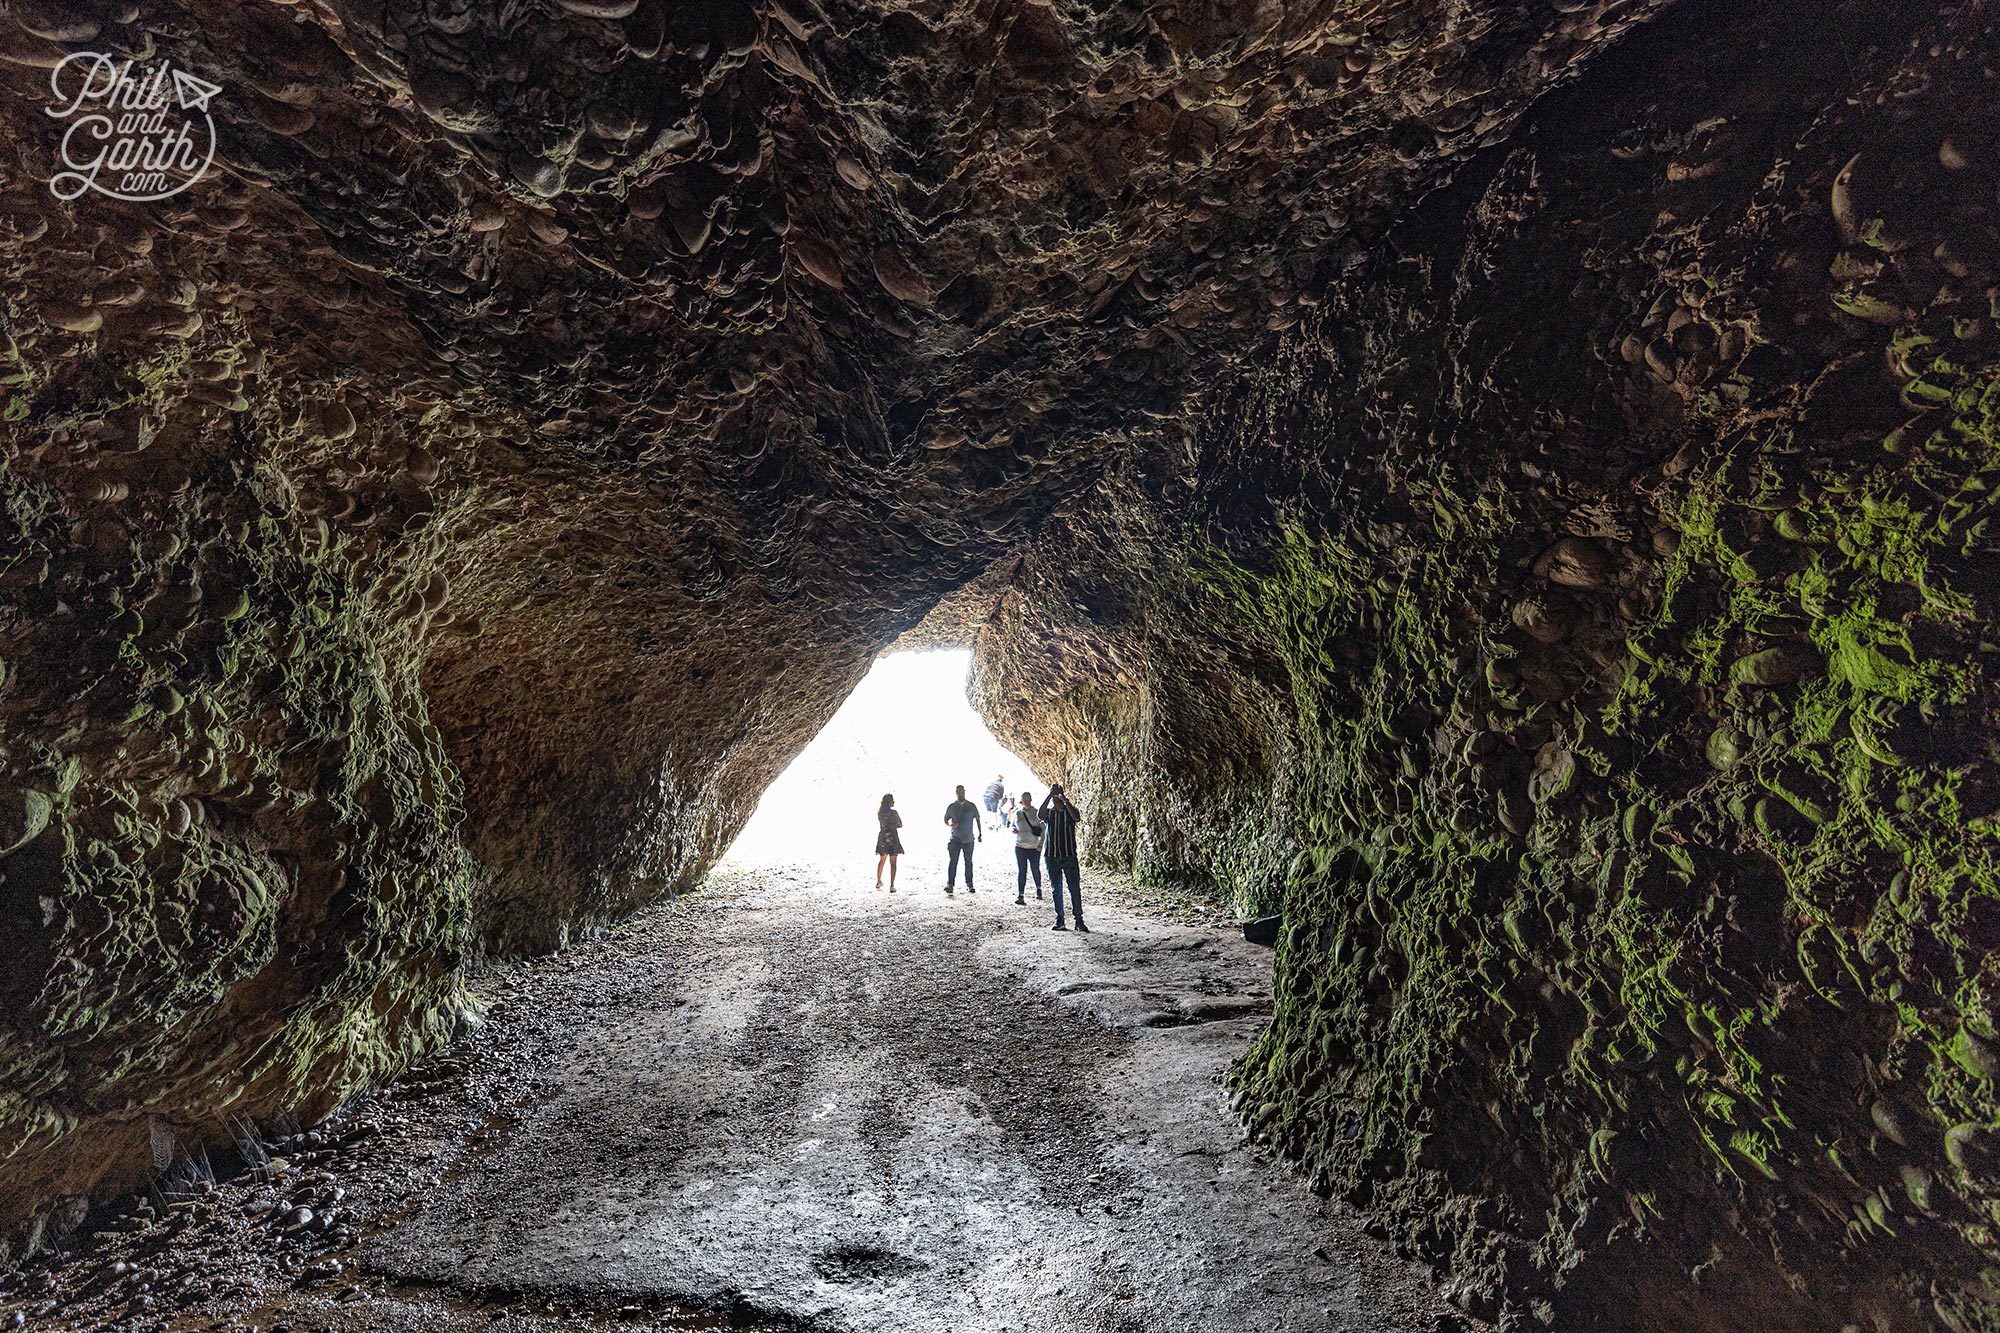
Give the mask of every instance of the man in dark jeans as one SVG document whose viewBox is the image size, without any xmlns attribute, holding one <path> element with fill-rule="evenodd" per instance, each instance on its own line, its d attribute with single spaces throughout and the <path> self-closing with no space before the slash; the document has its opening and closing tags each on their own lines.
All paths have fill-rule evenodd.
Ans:
<svg viewBox="0 0 2000 1333">
<path fill-rule="evenodd" d="M 1061 784 L 1053 785 L 1039 812 L 1044 823 L 1044 852 L 1056 914 L 1054 930 L 1067 930 L 1064 917 L 1064 883 L 1068 882 L 1076 931 L 1089 933 L 1082 915 L 1077 834 L 1081 814 L 1067 799 Z"/>
<path fill-rule="evenodd" d="M 949 856 L 948 881 L 945 890 L 948 896 L 954 895 L 959 859 L 963 856 L 968 893 L 976 893 L 973 884 L 973 850 L 976 841 L 984 841 L 978 808 L 966 798 L 964 785 L 955 787 L 957 799 L 947 807 L 944 818 L 952 830 L 948 847 Z"/>
</svg>

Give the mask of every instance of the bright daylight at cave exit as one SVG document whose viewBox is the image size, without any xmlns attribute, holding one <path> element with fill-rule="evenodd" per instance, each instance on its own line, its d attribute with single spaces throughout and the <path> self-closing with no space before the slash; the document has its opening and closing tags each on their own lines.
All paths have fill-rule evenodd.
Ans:
<svg viewBox="0 0 2000 1333">
<path fill-rule="evenodd" d="M 1031 789 L 1037 802 L 1047 795 L 1047 784 L 994 738 L 966 699 L 971 654 L 962 649 L 893 653 L 879 658 L 829 722 L 766 791 L 756 811 L 729 849 L 728 859 L 746 865 L 826 863 L 844 866 L 847 877 L 872 879 L 876 812 L 882 794 L 893 793 L 904 817 L 906 853 L 898 886 L 935 886 L 946 865 L 943 812 L 961 783 L 984 814 L 982 794 L 997 775 L 1005 775 L 1010 795 Z M 989 833 L 981 848 L 996 885 L 1014 879 L 1013 837 Z"/>
</svg>

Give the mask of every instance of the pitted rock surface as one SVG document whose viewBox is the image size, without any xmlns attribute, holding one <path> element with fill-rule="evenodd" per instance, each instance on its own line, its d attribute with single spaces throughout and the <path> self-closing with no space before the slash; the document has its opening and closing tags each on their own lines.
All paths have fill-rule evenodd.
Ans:
<svg viewBox="0 0 2000 1333">
<path fill-rule="evenodd" d="M 1276 1019 L 1234 1074 L 1244 1119 L 1451 1274 L 1447 1290 L 1470 1313 L 1572 1329 L 1992 1328 L 1995 930 L 2000 924 L 1992 515 L 2000 260 L 1988 9 L 1814 11 L 1837 42 L 1795 41 L 1803 10 L 1669 15 L 1537 111 L 1527 137 L 1421 207 L 1385 252 L 1342 281 L 1265 372 L 1218 396 L 1199 454 L 1131 467 L 994 581 L 971 585 L 936 614 L 977 634 L 980 698 L 1002 741 L 1079 793 L 1099 859 L 1165 882 L 1209 884 L 1247 918 L 1281 913 Z"/>
<path fill-rule="evenodd" d="M 878 651 L 1132 447 L 1186 434 L 1178 406 L 1191 378 L 1297 320 L 1319 284 L 1457 163 L 1656 4 L 1054 7 L 576 0 L 396 6 L 21 0 L 0 23 L 7 142 L 0 246 L 8 287 L 5 768 L 13 859 L 4 909 L 27 963 L 9 971 L 5 1213 L 16 1217 L 145 1171 L 146 1116 L 191 1130 L 229 1115 L 322 1111 L 435 1042 L 451 1023 L 451 972 L 468 945 L 545 949 L 654 895 L 691 885 Z M 219 162 L 205 179 L 159 203 L 54 199 L 50 69 L 77 50 L 171 62 L 214 83 Z"/>
<path fill-rule="evenodd" d="M 554 949 L 700 877 L 876 654 L 895 643 L 975 643 L 978 698 L 1007 742 L 1080 793 L 1088 854 L 1282 925 L 1273 1024 L 1237 1072 L 1248 1121 L 1440 1268 L 1465 1309 L 1518 1325 L 1992 1330 L 2000 1325 L 1996 991 L 1992 353 L 2000 277 L 1992 6 L 1526 0 L 1122 3 L 566 0 L 366 6 L 326 0 L 13 0 L 0 22 L 0 268 L 7 282 L 0 402 L 0 1214 L 10 1254 L 68 1236 L 96 1202 L 150 1178 L 158 1142 L 224 1141 L 242 1120 L 321 1117 L 460 1029 L 468 956 Z M 216 166 L 168 201 L 56 200 L 50 68 L 82 49 L 174 63 L 218 85 Z"/>
</svg>

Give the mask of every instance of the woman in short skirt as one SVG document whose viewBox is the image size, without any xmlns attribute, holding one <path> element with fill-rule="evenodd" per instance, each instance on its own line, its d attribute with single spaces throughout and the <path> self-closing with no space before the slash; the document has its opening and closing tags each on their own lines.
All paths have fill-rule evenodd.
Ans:
<svg viewBox="0 0 2000 1333">
<path fill-rule="evenodd" d="M 898 831 L 904 822 L 894 807 L 894 794 L 884 794 L 878 812 L 878 835 L 875 849 L 878 857 L 876 889 L 882 889 L 882 871 L 885 861 L 888 868 L 888 892 L 895 893 L 897 858 L 905 851 Z"/>
</svg>

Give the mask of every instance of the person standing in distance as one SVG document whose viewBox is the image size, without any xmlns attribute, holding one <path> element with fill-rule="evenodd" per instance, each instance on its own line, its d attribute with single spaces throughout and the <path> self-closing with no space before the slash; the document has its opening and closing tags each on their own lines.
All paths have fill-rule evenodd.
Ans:
<svg viewBox="0 0 2000 1333">
<path fill-rule="evenodd" d="M 997 830 L 1001 803 L 1005 794 L 1004 773 L 986 787 L 983 793 L 984 805 L 989 817 L 987 822 Z"/>
<path fill-rule="evenodd" d="M 973 850 L 976 841 L 983 841 L 983 832 L 978 808 L 966 798 L 964 785 L 955 787 L 957 799 L 946 808 L 944 820 L 952 829 L 948 846 L 949 859 L 947 884 L 945 890 L 948 896 L 954 896 L 959 859 L 963 856 L 968 894 L 976 893 L 973 883 Z"/>
<path fill-rule="evenodd" d="M 1057 784 L 1052 786 L 1039 811 L 1045 829 L 1043 837 L 1044 852 L 1056 914 L 1053 930 L 1066 930 L 1064 915 L 1064 883 L 1068 882 L 1076 931 L 1089 933 L 1082 914 L 1077 835 L 1080 813 L 1064 794 L 1063 785 Z"/>
<path fill-rule="evenodd" d="M 903 821 L 895 808 L 893 794 L 884 794 L 878 809 L 878 837 L 876 841 L 877 864 L 877 890 L 882 888 L 882 872 L 885 862 L 889 872 L 888 891 L 894 894 L 898 857 L 905 851 L 899 832 Z"/>
</svg>

